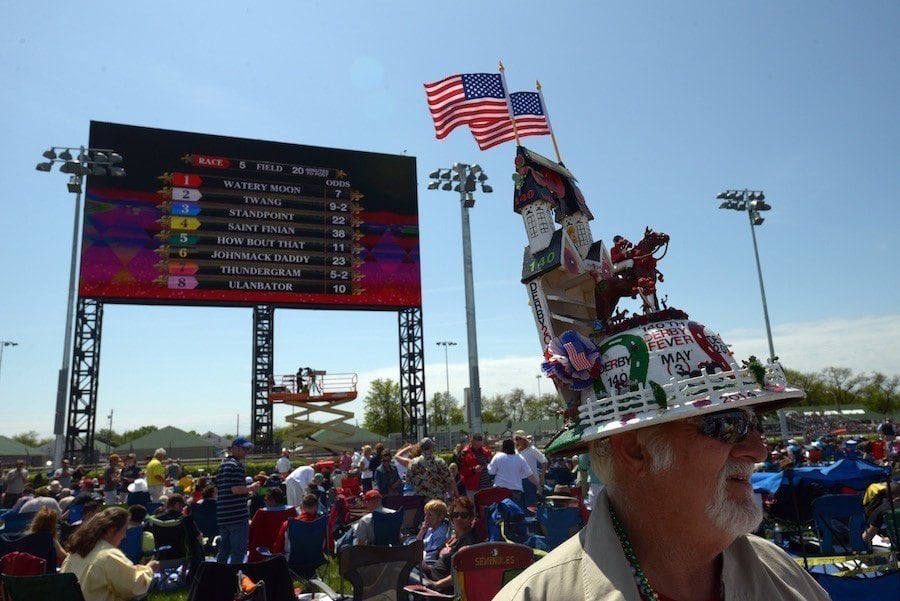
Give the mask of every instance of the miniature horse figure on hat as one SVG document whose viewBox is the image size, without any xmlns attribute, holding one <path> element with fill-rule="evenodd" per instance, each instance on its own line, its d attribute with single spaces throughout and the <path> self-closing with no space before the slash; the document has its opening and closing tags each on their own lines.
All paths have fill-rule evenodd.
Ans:
<svg viewBox="0 0 900 601">
<path fill-rule="evenodd" d="M 657 262 L 665 256 L 668 247 L 669 235 L 661 232 L 656 232 L 647 226 L 643 239 L 636 245 L 629 249 L 628 257 L 632 263 L 629 269 L 625 269 L 608 279 L 600 279 L 597 283 L 595 291 L 595 304 L 598 322 L 606 329 L 620 299 L 627 296 L 635 298 L 640 294 L 645 310 L 659 310 L 656 294 L 656 280 L 664 281 L 663 274 L 656 269 Z M 663 247 L 663 253 L 658 257 L 653 254 Z"/>
</svg>

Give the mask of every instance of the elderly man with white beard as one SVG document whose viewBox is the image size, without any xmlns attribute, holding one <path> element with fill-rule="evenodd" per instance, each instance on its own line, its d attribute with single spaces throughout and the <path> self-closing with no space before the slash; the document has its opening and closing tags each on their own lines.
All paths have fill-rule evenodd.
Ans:
<svg viewBox="0 0 900 601">
<path fill-rule="evenodd" d="M 763 365 L 754 359 L 739 367 L 718 335 L 673 308 L 623 321 L 597 345 L 585 338 L 581 356 L 601 355 L 589 386 L 568 398 L 572 420 L 547 448 L 546 455 L 589 451 L 592 469 L 605 484 L 586 527 L 506 585 L 494 601 L 578 600 L 627 601 L 795 600 L 813 601 L 830 599 L 826 592 L 778 546 L 750 534 L 762 521 L 762 509 L 754 500 L 749 478 L 755 463 L 765 460 L 766 452 L 757 413 L 802 400 L 804 391 L 789 387 L 776 361 Z M 548 374 L 558 367 L 543 365 Z"/>
</svg>

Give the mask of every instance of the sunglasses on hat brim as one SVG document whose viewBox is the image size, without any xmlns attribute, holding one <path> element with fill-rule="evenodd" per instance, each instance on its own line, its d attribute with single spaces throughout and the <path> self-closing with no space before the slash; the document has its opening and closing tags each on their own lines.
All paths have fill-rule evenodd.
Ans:
<svg viewBox="0 0 900 601">
<path fill-rule="evenodd" d="M 752 429 L 760 433 L 762 430 L 758 416 L 753 410 L 740 408 L 722 411 L 708 415 L 688 418 L 688 422 L 697 426 L 702 434 L 706 436 L 727 444 L 736 444 L 744 440 Z"/>
</svg>

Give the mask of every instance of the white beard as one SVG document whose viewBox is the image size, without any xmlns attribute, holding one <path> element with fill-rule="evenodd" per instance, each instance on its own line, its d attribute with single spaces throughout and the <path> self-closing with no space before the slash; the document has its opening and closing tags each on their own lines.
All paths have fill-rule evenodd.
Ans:
<svg viewBox="0 0 900 601">
<path fill-rule="evenodd" d="M 744 462 L 729 461 L 721 470 L 713 498 L 706 507 L 706 512 L 715 526 L 736 538 L 751 532 L 757 528 L 763 518 L 762 507 L 756 503 L 749 488 L 746 497 L 735 501 L 729 498 L 727 487 L 728 478 L 735 475 L 745 475 L 749 481 L 752 466 Z"/>
</svg>

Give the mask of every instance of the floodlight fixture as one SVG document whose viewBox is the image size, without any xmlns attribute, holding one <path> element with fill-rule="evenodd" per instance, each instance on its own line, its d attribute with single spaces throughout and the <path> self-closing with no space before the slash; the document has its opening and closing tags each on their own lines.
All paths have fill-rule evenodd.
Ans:
<svg viewBox="0 0 900 601">
<path fill-rule="evenodd" d="M 52 162 L 41 162 L 43 163 L 38 163 L 36 166 L 36 170 L 44 172 L 48 172 L 51 171 L 52 166 Z"/>
<path fill-rule="evenodd" d="M 428 184 L 427 189 L 432 190 L 438 189 L 439 185 L 439 181 L 433 181 Z"/>
<path fill-rule="evenodd" d="M 453 185 L 449 182 L 445 182 L 441 187 L 442 190 L 449 191 L 453 189 Z"/>
<path fill-rule="evenodd" d="M 73 155 L 71 153 L 69 149 L 66 149 L 59 153 L 59 158 L 63 160 L 69 161 L 73 159 Z"/>
</svg>

